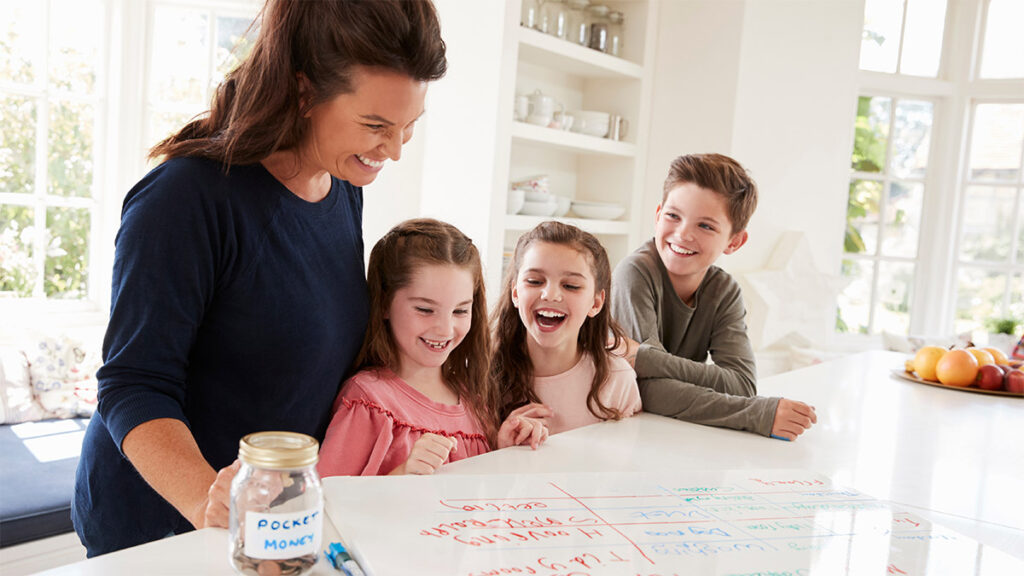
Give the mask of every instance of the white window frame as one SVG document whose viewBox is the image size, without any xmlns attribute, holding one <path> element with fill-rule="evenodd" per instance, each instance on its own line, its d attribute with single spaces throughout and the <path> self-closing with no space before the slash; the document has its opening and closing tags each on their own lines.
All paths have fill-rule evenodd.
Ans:
<svg viewBox="0 0 1024 576">
<path fill-rule="evenodd" d="M 948 5 L 939 78 L 928 78 L 864 71 L 858 73 L 858 95 L 880 96 L 931 100 L 935 103 L 931 149 L 925 183 L 925 196 L 915 269 L 909 334 L 938 336 L 953 334 L 955 327 L 957 268 L 960 223 L 966 183 L 970 110 L 979 101 L 1020 100 L 1011 96 L 1024 94 L 1024 79 L 988 80 L 976 78 L 980 67 L 984 28 L 989 0 L 949 0 Z M 880 334 L 866 335 L 836 332 L 834 336 L 839 347 L 854 349 L 879 345 Z"/>
</svg>

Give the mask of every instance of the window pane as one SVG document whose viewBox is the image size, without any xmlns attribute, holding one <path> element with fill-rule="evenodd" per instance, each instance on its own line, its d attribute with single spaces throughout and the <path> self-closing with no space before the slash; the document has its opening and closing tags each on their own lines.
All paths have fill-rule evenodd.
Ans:
<svg viewBox="0 0 1024 576">
<path fill-rule="evenodd" d="M 1016 264 L 1020 265 L 1024 265 L 1024 189 L 1019 189 L 1018 193 L 1020 196 L 1018 204 L 1019 211 L 1017 218 L 1017 227 L 1018 231 Z"/>
<path fill-rule="evenodd" d="M 843 259 L 841 274 L 844 286 L 838 297 L 836 328 L 840 332 L 867 333 L 868 329 L 872 274 L 872 261 L 866 261 Z"/>
<path fill-rule="evenodd" d="M 858 101 L 858 110 L 855 122 L 855 139 L 851 167 L 856 171 L 876 173 L 884 172 L 885 167 L 886 147 L 889 134 L 891 100 L 887 98 L 861 96 Z"/>
<path fill-rule="evenodd" d="M 899 334 L 907 334 L 909 330 L 909 318 L 914 272 L 914 265 L 909 263 L 880 262 L 878 270 L 878 289 L 873 328 L 874 332 L 886 331 Z"/>
<path fill-rule="evenodd" d="M 1014 188 L 998 187 L 969 186 L 966 190 L 960 258 L 969 261 L 976 260 L 1004 262 L 1008 260 L 1013 229 L 1013 213 L 1015 194 Z"/>
<path fill-rule="evenodd" d="M 881 182 L 861 180 L 851 181 L 848 202 L 847 227 L 844 248 L 846 252 L 851 253 L 875 254 L 877 249 L 877 243 L 882 186 Z"/>
<path fill-rule="evenodd" d="M 63 208 L 52 207 L 47 209 L 47 225 L 48 239 L 46 251 L 44 287 L 47 298 L 82 298 L 86 296 L 88 272 L 88 242 L 90 227 L 89 209 Z"/>
<path fill-rule="evenodd" d="M 205 85 L 207 81 L 209 60 L 208 43 L 208 17 L 204 11 L 163 6 L 156 6 L 154 13 L 154 25 L 150 71 L 150 97 L 152 101 L 167 102 L 187 102 L 203 109 L 207 104 Z"/>
<path fill-rule="evenodd" d="M 97 70 L 100 64 L 102 39 L 104 35 L 104 9 L 102 3 L 92 0 L 54 0 L 51 5 L 50 20 L 49 80 L 52 88 L 83 94 L 92 94 L 95 89 Z"/>
<path fill-rule="evenodd" d="M 933 116 L 933 103 L 925 101 L 897 101 L 895 110 L 892 169 L 894 175 L 901 177 L 924 178 L 927 169 Z"/>
<path fill-rule="evenodd" d="M 934 78 L 938 75 L 945 19 L 946 0 L 907 0 L 907 13 L 900 67 L 900 73 Z"/>
<path fill-rule="evenodd" d="M 35 283 L 35 275 L 32 254 L 32 244 L 34 213 L 32 208 L 24 206 L 0 205 L 0 296 L 31 296 Z"/>
<path fill-rule="evenodd" d="M 882 248 L 881 253 L 890 256 L 916 257 L 919 237 L 924 186 L 920 183 L 914 183 L 895 181 L 890 186 L 888 204 L 885 211 L 885 228 L 883 232 Z"/>
<path fill-rule="evenodd" d="M 31 194 L 34 190 L 36 120 L 36 104 L 34 99 L 16 96 L 0 97 L 0 164 L 0 192 L 7 192 Z"/>
<path fill-rule="evenodd" d="M 1022 23 L 1024 23 L 1024 3 L 1019 0 L 991 0 L 988 11 L 980 71 L 980 78 L 1024 78 L 1024 37 L 1021 33 Z"/>
<path fill-rule="evenodd" d="M 0 80 L 28 84 L 34 83 L 36 76 L 36 71 L 33 63 L 41 60 L 42 52 L 43 27 L 42 20 L 42 2 L 37 1 L 27 2 L 23 0 L 0 0 Z"/>
<path fill-rule="evenodd" d="M 182 128 L 185 124 L 196 115 L 192 112 L 172 112 L 156 111 L 151 108 L 147 116 L 147 130 L 145 143 L 147 148 L 151 147 Z"/>
<path fill-rule="evenodd" d="M 90 197 L 93 178 L 93 148 L 94 110 L 92 105 L 79 102 L 60 102 L 52 101 L 50 105 L 50 122 L 48 136 L 48 194 L 63 196 Z"/>
<path fill-rule="evenodd" d="M 1018 319 L 1019 322 L 1024 323 L 1024 274 L 1015 274 L 1011 282 L 1010 305 L 1009 316 Z"/>
<path fill-rule="evenodd" d="M 984 328 L 987 319 L 1001 316 L 1001 306 L 1006 287 L 1007 275 L 1001 272 L 981 270 L 962 266 L 958 275 L 958 285 L 956 303 L 957 332 Z"/>
<path fill-rule="evenodd" d="M 860 69 L 867 70 L 894 73 L 896 69 L 899 45 L 903 6 L 902 1 L 882 0 L 866 0 L 865 4 L 864 23 L 860 59 Z"/>
<path fill-rule="evenodd" d="M 258 32 L 258 27 L 253 27 L 248 36 L 246 34 L 252 22 L 252 18 L 218 17 L 216 21 L 216 52 L 215 56 L 216 66 L 215 76 L 211 79 L 214 87 L 249 54 Z"/>
<path fill-rule="evenodd" d="M 976 107 L 971 146 L 971 153 L 969 178 L 978 180 L 1017 181 L 1020 177 L 1020 167 L 1022 148 L 1024 144 L 1024 104 L 980 104 Z"/>
</svg>

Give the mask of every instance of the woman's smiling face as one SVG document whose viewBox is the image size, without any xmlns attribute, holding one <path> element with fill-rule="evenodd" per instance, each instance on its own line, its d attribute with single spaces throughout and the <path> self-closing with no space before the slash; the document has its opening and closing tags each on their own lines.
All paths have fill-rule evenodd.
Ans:
<svg viewBox="0 0 1024 576">
<path fill-rule="evenodd" d="M 364 186 L 373 182 L 386 160 L 398 161 L 402 147 L 412 137 L 415 123 L 423 113 L 427 82 L 415 80 L 401 73 L 388 70 L 355 66 L 352 72 L 352 82 L 354 90 L 313 106 L 306 114 L 310 121 L 309 132 L 299 148 L 304 161 L 356 186 Z"/>
</svg>

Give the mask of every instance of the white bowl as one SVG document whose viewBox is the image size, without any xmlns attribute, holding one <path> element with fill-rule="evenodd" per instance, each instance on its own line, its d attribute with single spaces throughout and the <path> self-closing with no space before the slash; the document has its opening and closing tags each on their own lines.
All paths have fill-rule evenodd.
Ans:
<svg viewBox="0 0 1024 576">
<path fill-rule="evenodd" d="M 531 202 L 548 202 L 552 199 L 552 195 L 546 190 L 519 189 L 525 192 L 524 200 Z"/>
<path fill-rule="evenodd" d="M 589 219 L 608 220 L 613 220 L 624 214 L 626 208 L 621 205 L 613 203 L 587 202 L 581 201 L 573 201 L 571 205 L 572 211 L 581 218 Z"/>
<path fill-rule="evenodd" d="M 571 199 L 567 197 L 555 195 L 553 197 L 557 203 L 557 207 L 555 211 L 552 215 L 556 217 L 561 217 L 566 215 L 570 209 L 571 205 Z"/>
<path fill-rule="evenodd" d="M 558 207 L 557 202 L 552 199 L 547 202 L 539 202 L 525 201 L 519 213 L 519 214 L 532 216 L 552 216 Z"/>
<path fill-rule="evenodd" d="M 609 124 L 606 122 L 602 123 L 596 122 L 586 122 L 581 130 L 582 133 L 587 135 L 605 138 L 609 131 Z"/>
<path fill-rule="evenodd" d="M 522 209 L 525 199 L 525 194 L 523 190 L 515 189 L 508 190 L 507 203 L 507 214 L 516 214 Z"/>
</svg>

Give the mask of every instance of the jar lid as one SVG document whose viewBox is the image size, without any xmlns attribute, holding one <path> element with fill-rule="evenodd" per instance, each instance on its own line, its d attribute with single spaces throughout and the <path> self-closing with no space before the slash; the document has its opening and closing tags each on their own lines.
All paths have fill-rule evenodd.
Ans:
<svg viewBox="0 0 1024 576">
<path fill-rule="evenodd" d="M 286 469 L 310 466 L 317 463 L 319 444 L 314 438 L 300 433 L 280 431 L 266 431 L 248 434 L 240 440 L 238 457 L 244 463 L 261 468 L 278 469 Z"/>
</svg>

